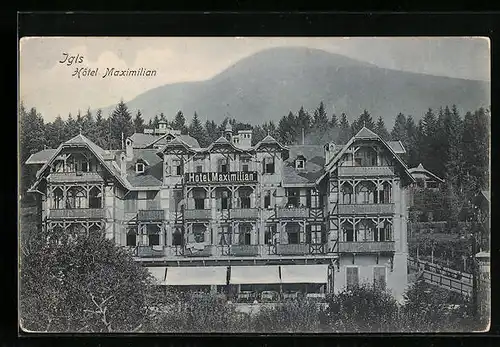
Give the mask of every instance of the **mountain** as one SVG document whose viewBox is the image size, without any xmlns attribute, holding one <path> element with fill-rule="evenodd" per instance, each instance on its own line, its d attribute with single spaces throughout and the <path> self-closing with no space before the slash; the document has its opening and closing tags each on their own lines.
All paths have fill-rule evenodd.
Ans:
<svg viewBox="0 0 500 347">
<path fill-rule="evenodd" d="M 162 112 L 171 120 L 180 109 L 189 121 L 196 110 L 203 122 L 207 119 L 212 119 L 219 123 L 227 116 L 253 124 L 258 124 L 270 120 L 277 121 L 290 111 L 296 112 L 302 105 L 307 111 L 316 108 L 322 100 L 329 116 L 334 112 L 339 116 L 344 111 L 351 121 L 367 109 L 376 120 L 380 115 L 391 128 L 398 112 L 413 116 L 418 121 L 429 108 L 437 109 L 441 106 L 456 104 L 461 113 L 490 105 L 490 83 L 486 82 L 420 74 L 382 68 L 343 56 L 319 50 L 299 47 L 287 47 L 264 50 L 241 60 L 212 78 L 204 81 L 169 84 L 147 91 L 126 103 L 134 113 L 139 108 L 147 121 Z M 102 107 L 103 114 L 109 114 L 115 106 Z"/>
</svg>

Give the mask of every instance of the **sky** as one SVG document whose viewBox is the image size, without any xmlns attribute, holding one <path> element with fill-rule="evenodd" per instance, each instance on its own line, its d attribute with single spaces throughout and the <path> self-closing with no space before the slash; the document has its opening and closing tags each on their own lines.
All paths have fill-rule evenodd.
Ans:
<svg viewBox="0 0 500 347">
<path fill-rule="evenodd" d="M 303 37 L 215 37 L 148 37 L 32 37 L 20 39 L 19 47 L 19 96 L 26 108 L 36 107 L 46 121 L 53 121 L 58 115 L 65 119 L 71 111 L 74 116 L 80 109 L 83 114 L 88 108 L 95 109 L 115 104 L 122 99 L 126 102 L 147 90 L 170 83 L 205 80 L 211 78 L 239 60 L 265 49 L 283 46 L 300 46 L 319 49 L 371 63 L 383 68 L 450 77 L 490 81 L 490 44 L 488 38 L 432 37 L 365 38 Z M 103 77 L 108 67 L 120 70 L 143 68 L 156 71 L 156 75 L 147 77 Z M 96 72 L 95 76 L 82 76 L 85 68 Z M 77 56 L 71 65 L 66 56 Z M 78 68 L 80 72 L 80 79 L 74 72 Z"/>
</svg>

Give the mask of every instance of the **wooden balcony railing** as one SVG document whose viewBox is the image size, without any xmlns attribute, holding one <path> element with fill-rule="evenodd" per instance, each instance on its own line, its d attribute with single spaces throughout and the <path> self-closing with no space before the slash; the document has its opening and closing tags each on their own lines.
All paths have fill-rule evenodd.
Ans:
<svg viewBox="0 0 500 347">
<path fill-rule="evenodd" d="M 187 257 L 209 257 L 213 255 L 214 255 L 215 247 L 214 245 L 206 245 L 203 250 L 198 250 L 187 247 L 184 250 L 183 254 Z"/>
<path fill-rule="evenodd" d="M 308 244 L 277 244 L 276 247 L 276 253 L 280 255 L 300 255 L 309 254 L 310 250 L 310 245 Z"/>
<path fill-rule="evenodd" d="M 367 253 L 388 252 L 394 252 L 395 248 L 394 241 L 383 241 L 379 242 L 365 241 L 363 242 L 339 242 L 339 252 L 350 253 Z"/>
<path fill-rule="evenodd" d="M 305 218 L 309 217 L 309 208 L 301 207 L 292 208 L 278 207 L 277 210 L 277 217 L 280 218 Z"/>
<path fill-rule="evenodd" d="M 184 210 L 184 219 L 211 219 L 211 210 L 209 209 L 188 209 Z"/>
<path fill-rule="evenodd" d="M 89 208 L 85 209 L 51 209 L 49 215 L 49 219 L 74 219 L 78 218 L 93 219 L 101 219 L 105 218 L 105 210 L 101 208 L 100 209 Z"/>
<path fill-rule="evenodd" d="M 139 221 L 160 221 L 164 220 L 164 210 L 139 210 L 138 213 L 137 217 Z"/>
<path fill-rule="evenodd" d="M 393 214 L 395 209 L 394 204 L 347 204 L 343 205 L 341 203 L 338 207 L 338 213 L 341 214 Z"/>
<path fill-rule="evenodd" d="M 390 166 L 340 166 L 338 169 L 338 176 L 347 176 L 351 177 L 364 176 L 394 176 L 394 168 Z"/>
<path fill-rule="evenodd" d="M 165 253 L 163 247 L 160 249 L 154 249 L 153 246 L 143 245 L 141 245 L 136 247 L 136 256 L 138 257 L 145 258 L 164 257 Z"/>
<path fill-rule="evenodd" d="M 259 217 L 258 209 L 254 208 L 241 208 L 239 209 L 231 209 L 229 214 L 229 218 L 232 219 L 255 219 Z"/>
<path fill-rule="evenodd" d="M 255 256 L 259 255 L 259 246 L 257 245 L 231 245 L 230 248 L 230 255 L 235 256 Z"/>
<path fill-rule="evenodd" d="M 102 175 L 101 177 L 102 172 L 84 172 L 78 171 L 80 172 L 51 172 L 47 178 L 49 182 L 101 182 L 103 181 Z"/>
</svg>

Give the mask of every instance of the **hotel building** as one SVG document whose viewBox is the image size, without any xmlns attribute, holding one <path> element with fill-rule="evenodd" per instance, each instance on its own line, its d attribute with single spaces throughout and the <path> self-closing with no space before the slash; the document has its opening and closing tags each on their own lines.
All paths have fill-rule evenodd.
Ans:
<svg viewBox="0 0 500 347">
<path fill-rule="evenodd" d="M 160 284 L 230 293 L 250 290 L 305 291 L 309 293 L 332 293 L 362 282 L 385 287 L 400 299 L 407 285 L 407 187 L 415 181 L 399 155 L 405 152 L 400 142 L 386 142 L 367 128 L 363 128 L 344 145 L 328 143 L 323 146 L 309 145 L 284 146 L 269 135 L 252 147 L 252 130 L 244 130 L 234 134 L 229 124 L 222 136 L 206 148 L 201 148 L 196 139 L 172 130 L 162 122 L 157 130 L 137 133 L 126 139 L 124 150 L 104 150 L 81 134 L 55 148 L 31 155 L 26 164 L 39 166 L 36 181 L 30 190 L 39 197 L 43 227 L 55 235 L 70 235 L 75 232 L 102 233 L 118 245 L 129 248 L 137 261 L 148 267 Z"/>
</svg>

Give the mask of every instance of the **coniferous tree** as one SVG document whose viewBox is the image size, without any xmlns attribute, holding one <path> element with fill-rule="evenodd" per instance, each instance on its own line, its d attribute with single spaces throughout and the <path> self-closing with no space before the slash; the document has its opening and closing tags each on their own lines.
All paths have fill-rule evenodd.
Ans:
<svg viewBox="0 0 500 347">
<path fill-rule="evenodd" d="M 65 123 L 65 131 L 66 137 L 65 141 L 69 140 L 70 139 L 79 134 L 79 128 L 78 124 L 73 117 L 71 113 L 69 113 L 68 117 Z"/>
<path fill-rule="evenodd" d="M 189 135 L 197 140 L 201 147 L 205 147 L 209 145 L 206 133 L 196 112 L 195 112 L 188 129 L 188 133 Z"/>
<path fill-rule="evenodd" d="M 207 120 L 205 124 L 205 132 L 207 137 L 207 141 L 208 145 L 209 145 L 214 142 L 219 138 L 221 134 L 219 130 L 218 129 L 217 125 L 212 119 L 211 121 Z"/>
<path fill-rule="evenodd" d="M 83 125 L 83 118 L 79 109 L 77 113 L 76 120 L 75 118 L 77 128 L 79 133 L 82 131 Z"/>
<path fill-rule="evenodd" d="M 328 118 L 323 102 L 321 100 L 319 107 L 314 111 L 313 126 L 314 128 L 319 129 L 327 129 L 329 123 Z"/>
<path fill-rule="evenodd" d="M 103 119 L 102 112 L 99 108 L 96 113 L 96 118 L 95 133 L 96 133 L 94 142 L 102 148 L 105 149 L 110 149 L 110 137 L 111 139 L 110 128 L 109 119 Z"/>
<path fill-rule="evenodd" d="M 313 122 L 309 113 L 305 111 L 303 107 L 301 107 L 298 112 L 296 119 L 297 123 L 295 132 L 301 134 L 303 128 L 304 133 L 308 133 L 311 127 L 313 126 Z"/>
<path fill-rule="evenodd" d="M 179 111 L 176 115 L 175 117 L 172 125 L 174 129 L 179 130 L 180 130 L 182 134 L 186 134 L 187 132 L 186 121 L 182 111 Z"/>
<path fill-rule="evenodd" d="M 253 126 L 252 137 L 252 146 L 256 145 L 259 142 L 265 138 L 267 134 L 266 133 L 263 127 L 263 126 L 258 125 L 254 127 Z"/>
<path fill-rule="evenodd" d="M 330 121 L 330 127 L 335 128 L 339 127 L 339 123 L 337 117 L 335 113 L 333 113 Z"/>
<path fill-rule="evenodd" d="M 342 113 L 341 118 L 339 125 L 340 129 L 339 137 L 338 142 L 339 140 L 339 144 L 345 144 L 351 137 L 351 128 L 349 122 L 345 113 Z"/>
<path fill-rule="evenodd" d="M 110 118 L 111 126 L 111 142 L 110 144 L 112 149 L 121 149 L 124 145 L 124 140 L 133 134 L 134 128 L 131 114 L 126 104 L 122 101 L 120 101 L 112 113 Z"/>
<path fill-rule="evenodd" d="M 296 124 L 296 118 L 294 114 L 290 110 L 288 116 L 283 116 L 280 121 L 278 127 L 278 131 L 280 139 L 278 140 L 283 144 L 287 144 L 285 145 L 291 144 L 295 142 L 297 138 Z"/>
<path fill-rule="evenodd" d="M 418 146 L 419 142 L 419 138 L 418 129 L 411 115 L 407 117 L 406 124 L 407 143 L 402 142 L 407 152 L 407 163 L 409 167 L 416 167 L 420 163 L 419 148 Z"/>
<path fill-rule="evenodd" d="M 159 119 L 158 115 L 155 115 L 155 116 L 152 122 L 152 127 L 153 129 L 157 129 L 159 127 L 159 123 L 160 119 Z"/>
<path fill-rule="evenodd" d="M 372 118 L 372 117 L 366 109 L 363 112 L 356 121 L 353 122 L 352 127 L 352 135 L 354 135 L 360 131 L 363 127 L 365 127 L 373 131 L 375 130 L 375 124 Z"/>
<path fill-rule="evenodd" d="M 62 143 L 66 141 L 65 128 L 65 124 L 61 117 L 57 116 L 55 120 L 51 123 L 48 123 L 45 128 L 46 130 L 46 134 L 47 146 L 50 148 L 56 148 Z"/>
<path fill-rule="evenodd" d="M 165 122 L 167 122 L 167 120 L 163 112 L 161 112 L 160 115 L 159 120 Z"/>
<path fill-rule="evenodd" d="M 148 129 L 153 129 L 154 127 L 153 121 L 150 117 L 148 124 Z"/>
<path fill-rule="evenodd" d="M 406 147 L 408 144 L 407 121 L 407 120 L 404 114 L 400 113 L 396 116 L 395 124 L 391 132 L 391 139 L 395 141 L 401 141 Z"/>
<path fill-rule="evenodd" d="M 463 165 L 462 172 L 463 182 L 462 187 L 476 192 L 480 189 L 485 189 L 489 187 L 489 141 L 490 117 L 484 108 L 480 108 L 473 113 L 468 112 L 464 118 L 462 138 Z"/>
<path fill-rule="evenodd" d="M 385 128 L 385 123 L 381 116 L 379 118 L 375 127 L 375 133 L 377 133 L 383 140 L 387 141 L 390 139 L 390 135 L 386 127 Z"/>
<path fill-rule="evenodd" d="M 263 129 L 265 132 L 266 133 L 265 136 L 269 135 L 275 139 L 277 140 L 279 137 L 278 131 L 276 126 L 274 122 L 272 121 L 268 121 L 270 122 L 264 123 L 263 128 Z"/>
<path fill-rule="evenodd" d="M 93 141 L 95 142 L 95 122 L 91 113 L 90 108 L 88 108 L 85 115 L 83 116 L 82 125 L 81 130 L 82 128 L 82 133 Z"/>
<path fill-rule="evenodd" d="M 419 122 L 419 141 L 418 145 L 420 152 L 420 159 L 423 165 L 429 170 L 441 176 L 441 173 L 436 172 L 439 170 L 440 165 L 437 161 L 435 154 L 435 149 L 437 141 L 437 120 L 435 115 L 432 110 L 433 109 L 429 109 L 424 116 Z"/>
<path fill-rule="evenodd" d="M 144 131 L 145 126 L 144 125 L 144 120 L 142 117 L 141 111 L 139 110 L 138 110 L 133 122 L 134 124 L 134 129 L 135 133 L 143 133 Z"/>
</svg>

